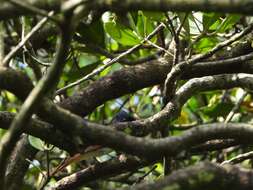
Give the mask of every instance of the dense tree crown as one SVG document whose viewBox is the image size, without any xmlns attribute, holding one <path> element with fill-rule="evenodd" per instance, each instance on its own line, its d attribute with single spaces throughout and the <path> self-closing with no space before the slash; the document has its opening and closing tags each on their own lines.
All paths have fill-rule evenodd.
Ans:
<svg viewBox="0 0 253 190">
<path fill-rule="evenodd" d="M 253 112 L 253 44 L 253 2 L 249 0 L 158 0 L 92 0 L 54 0 L 50 1 L 38 0 L 2 0 L 0 8 L 0 175 L 0 190 L 61 190 L 65 189 L 100 190 L 118 189 L 131 190 L 168 190 L 224 190 L 228 189 L 241 190 L 253 190 L 252 178 Z"/>
</svg>

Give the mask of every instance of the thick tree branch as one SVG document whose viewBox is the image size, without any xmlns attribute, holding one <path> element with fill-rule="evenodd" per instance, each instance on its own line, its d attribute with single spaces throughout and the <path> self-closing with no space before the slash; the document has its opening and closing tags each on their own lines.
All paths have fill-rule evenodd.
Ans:
<svg viewBox="0 0 253 190">
<path fill-rule="evenodd" d="M 71 142 L 71 137 L 70 137 L 66 134 L 63 133 L 58 130 L 56 130 L 54 126 L 48 123 L 41 121 L 37 119 L 31 119 L 24 129 L 24 133 L 37 137 L 43 140 L 48 143 L 60 148 L 60 149 L 68 151 L 70 153 L 74 153 L 77 151 L 77 147 L 75 147 L 73 142 Z M 16 115 L 8 112 L 0 112 L 0 128 L 8 130 L 11 123 L 15 116 Z"/>
<path fill-rule="evenodd" d="M 252 77 L 251 75 L 243 74 L 239 74 L 237 75 L 222 75 L 206 77 L 191 80 L 183 86 L 178 90 L 174 99 L 160 112 L 151 117 L 144 120 L 136 121 L 124 124 L 125 123 L 117 124 L 118 127 L 127 127 L 131 126 L 131 129 L 137 131 L 137 132 L 133 134 L 146 134 L 145 129 L 149 132 L 151 130 L 158 129 L 169 121 L 174 120 L 178 115 L 183 104 L 194 94 L 201 91 L 206 90 L 223 89 L 237 87 L 242 87 L 246 88 L 251 89 L 253 88 Z M 152 140 L 150 141 L 146 139 L 136 138 L 128 136 L 124 134 L 96 124 L 90 123 L 86 123 L 80 118 L 70 113 L 66 113 L 58 107 L 58 115 L 54 114 L 55 121 L 52 121 L 70 126 L 72 133 L 81 135 L 85 139 L 89 141 L 90 143 L 99 144 L 111 147 L 117 150 L 122 150 L 132 154 L 136 154 L 140 156 L 149 157 L 153 155 L 159 155 L 166 154 L 165 151 L 163 152 L 163 143 L 159 144 L 157 140 L 157 144 Z M 80 127 L 84 122 L 85 128 Z M 159 149 L 160 153 L 155 154 Z M 213 130 L 218 133 L 215 128 Z M 201 134 L 198 130 L 197 134 Z M 171 143 L 171 147 L 177 147 L 173 146 Z M 241 132 L 245 129 L 241 129 Z M 207 140 L 212 140 L 210 139 L 204 139 Z M 231 136 L 227 138 L 232 138 Z M 196 136 L 195 140 L 198 138 Z M 64 120 L 61 118 L 64 117 Z M 179 142 L 176 143 L 180 144 Z"/>
<path fill-rule="evenodd" d="M 193 166 L 173 172 L 172 174 L 168 176 L 163 179 L 159 180 L 154 183 L 145 183 L 132 187 L 123 189 L 126 190 L 154 190 L 152 189 L 160 190 L 164 189 L 183 190 L 187 189 L 188 190 L 214 190 L 212 189 L 221 190 L 225 190 L 229 189 L 234 190 L 249 190 L 253 188 L 252 181 L 252 171 L 248 170 L 243 170 L 236 167 L 231 166 L 221 167 L 215 164 L 207 162 L 206 162 Z"/>
<path fill-rule="evenodd" d="M 120 127 L 127 127 L 132 126 L 132 129 L 138 132 L 138 126 L 143 126 L 139 130 L 145 134 L 145 126 L 147 131 L 151 131 L 149 130 L 155 127 L 159 127 L 159 123 L 174 119 L 176 118 L 182 106 L 189 97 L 198 91 L 228 88 L 237 87 L 241 86 L 242 87 L 252 88 L 251 75 L 224 75 L 226 76 L 220 75 L 222 76 L 210 77 L 206 77 L 198 79 L 194 79 L 190 81 L 185 85 L 177 92 L 178 98 L 174 100 L 174 103 L 169 104 L 164 110 L 154 116 L 143 121 L 137 121 L 130 124 L 121 124 Z M 47 118 L 51 122 L 56 123 L 60 129 L 65 129 L 79 135 L 80 126 L 83 125 L 83 120 L 77 117 L 72 114 L 62 110 L 62 109 L 54 107 L 46 106 L 46 109 L 51 109 L 52 112 L 49 111 L 43 118 Z"/>
<path fill-rule="evenodd" d="M 29 77 L 22 72 L 14 70 L 13 69 L 0 67 L 0 89 L 9 91 L 16 95 L 19 99 L 24 101 L 32 89 L 33 87 L 33 85 Z"/>
<path fill-rule="evenodd" d="M 74 189 L 80 187 L 84 184 L 98 179 L 111 177 L 125 172 L 135 171 L 137 169 L 146 165 L 147 163 L 135 158 L 129 157 L 125 162 L 121 162 L 118 158 L 107 162 L 89 166 L 89 167 L 82 170 L 78 172 L 64 178 L 59 181 L 55 184 L 54 190 Z"/>
<path fill-rule="evenodd" d="M 142 1 L 128 0 L 127 2 L 123 2 L 119 0 L 108 1 L 104 0 L 89 1 L 83 0 L 78 0 L 74 1 L 70 0 L 66 2 L 63 2 L 59 0 L 50 1 L 38 0 L 26 0 L 23 2 L 45 10 L 52 11 L 50 10 L 58 11 L 62 8 L 63 12 L 69 10 L 81 4 L 85 4 L 86 8 L 91 10 L 91 9 L 103 11 L 110 10 L 122 10 L 127 11 L 134 10 L 138 10 L 165 11 L 180 11 L 184 12 L 193 11 L 200 11 L 209 12 L 213 11 L 216 12 L 233 13 L 237 13 L 249 15 L 252 15 L 253 4 L 251 0 L 247 0 L 243 1 L 237 0 L 232 1 L 228 0 L 222 0 L 224 1 L 216 0 L 203 1 L 201 0 L 189 0 L 191 1 L 179 0 L 172 1 L 168 0 L 146 0 Z M 0 9 L 0 19 L 6 19 L 15 18 L 21 15 L 27 15 L 32 13 L 28 11 L 16 7 L 6 1 L 2 5 Z"/>
<path fill-rule="evenodd" d="M 30 164 L 30 163 L 26 161 L 27 158 L 31 160 L 33 159 L 38 150 L 32 147 L 29 142 L 27 136 L 28 135 L 23 135 L 17 144 L 13 152 L 7 169 L 6 176 L 6 183 L 8 187 L 9 190 L 14 190 L 18 189 L 22 187 L 23 179 L 25 175 Z M 12 182 L 16 181 L 15 182 L 15 183 Z"/>
<path fill-rule="evenodd" d="M 126 94 L 132 93 L 143 88 L 162 83 L 166 76 L 166 72 L 169 68 L 169 65 L 156 62 L 148 62 L 148 63 L 119 70 L 108 76 L 104 77 L 85 88 L 71 97 L 64 100 L 59 104 L 63 107 L 79 115 L 85 116 L 93 111 L 98 106 L 109 100 L 119 97 Z M 243 73 L 253 73 L 253 66 L 248 62 L 244 63 L 251 55 L 250 53 L 246 56 L 241 56 L 227 60 L 198 63 L 192 67 L 189 71 L 183 74 L 182 79 L 187 79 L 209 75 L 214 75 L 224 73 L 235 73 L 239 72 Z M 5 89 L 13 93 L 22 100 L 25 99 L 33 87 L 32 83 L 24 73 L 5 68 L 0 68 L 0 85 L 1 89 Z M 235 51 L 238 55 L 251 51 L 251 47 L 247 45 Z M 92 98 L 96 95 L 96 99 Z"/>
<path fill-rule="evenodd" d="M 16 18 L 22 15 L 29 15 L 33 13 L 26 10 L 28 9 L 21 9 L 5 0 L 0 3 L 2 3 L 0 9 L 0 20 L 4 20 L 12 18 Z M 58 11 L 60 10 L 61 2 L 63 1 L 59 0 L 50 1 L 40 0 L 25 0 L 24 3 L 30 4 L 34 6 L 45 10 L 52 11 Z"/>
<path fill-rule="evenodd" d="M 108 0 L 96 0 L 91 2 L 87 2 L 86 0 L 70 0 L 63 4 L 63 10 L 68 10 L 73 8 L 81 4 L 85 4 L 89 8 L 99 9 L 104 11 L 109 10 L 118 10 L 116 11 L 124 10 L 122 11 L 138 10 L 163 11 L 179 11 L 183 12 L 194 11 L 203 11 L 208 12 L 212 11 L 217 12 L 234 13 L 238 13 L 252 15 L 253 3 L 251 0 L 244 0 L 246 1 L 236 0 L 232 1 L 228 0 L 210 0 L 206 1 L 198 0 L 187 0 L 189 1 L 181 0 L 147 0 L 141 1 L 129 0 L 125 2 L 118 0 L 106 1 Z"/>
<path fill-rule="evenodd" d="M 133 93 L 143 88 L 155 85 L 160 84 L 165 80 L 167 72 L 170 68 L 171 65 L 153 61 L 155 62 L 149 62 L 145 64 L 130 67 L 122 69 L 100 79 L 92 83 L 72 96 L 64 100 L 59 105 L 62 107 L 67 109 L 76 114 L 84 116 L 90 113 L 97 107 L 107 101 L 128 94 Z M 252 59 L 252 55 L 251 53 L 246 56 L 240 56 L 236 58 L 233 58 L 226 60 L 207 62 L 198 63 L 188 70 L 183 74 L 182 79 L 188 79 L 196 77 L 200 77 L 208 75 L 215 75 L 225 73 L 253 73 L 253 65 L 249 62 L 244 62 L 247 60 L 244 58 Z M 95 96 L 97 98 L 91 98 Z"/>
<path fill-rule="evenodd" d="M 116 159 L 106 162 L 90 166 L 89 167 L 79 171 L 66 177 L 65 177 L 57 182 L 54 187 L 54 190 L 60 190 L 77 188 L 82 186 L 92 181 L 116 176 L 125 172 L 129 172 L 134 171 L 141 167 L 152 164 L 152 160 L 151 162 L 143 161 L 130 157 L 129 156 L 125 162 L 121 162 L 120 160 Z M 232 140 L 224 141 L 217 141 L 216 139 L 216 142 L 212 142 L 195 147 L 194 146 L 191 152 L 199 153 L 205 151 L 212 151 L 230 147 L 230 146 L 234 146 L 239 144 L 240 143 Z"/>
<path fill-rule="evenodd" d="M 5 20 L 22 15 L 32 15 L 36 14 L 45 15 L 50 11 L 61 12 L 57 18 L 57 22 L 65 21 L 63 17 L 68 21 L 60 26 L 63 32 L 62 43 L 58 50 L 57 58 L 46 77 L 42 79 L 34 89 L 32 83 L 23 75 L 10 69 L 0 68 L 0 88 L 11 91 L 25 102 L 21 108 L 20 112 L 10 125 L 12 115 L 8 121 L 0 120 L 9 129 L 0 143 L 0 188 L 4 186 L 4 182 L 11 184 L 10 180 L 17 170 L 16 163 L 21 163 L 19 174 L 20 180 L 8 188 L 13 189 L 20 183 L 28 164 L 20 162 L 20 156 L 14 156 L 15 164 L 6 164 L 10 154 L 15 155 L 33 155 L 33 151 L 25 153 L 27 140 L 16 150 L 12 151 L 20 135 L 24 132 L 33 134 L 68 151 L 80 151 L 76 145 L 99 144 L 152 160 L 157 160 L 164 156 L 175 156 L 183 150 L 190 151 L 200 144 L 219 139 L 232 142 L 219 147 L 224 147 L 236 143 L 252 144 L 252 137 L 253 131 L 246 123 L 239 126 L 235 124 L 225 124 L 204 125 L 210 128 L 198 127 L 190 130 L 177 137 L 170 137 L 158 140 L 134 137 L 115 130 L 131 129 L 133 135 L 142 136 L 166 126 L 170 122 L 177 118 L 185 102 L 195 93 L 208 90 L 221 89 L 227 89 L 235 87 L 241 87 L 253 90 L 252 76 L 240 74 L 236 75 L 221 75 L 209 77 L 202 77 L 206 75 L 243 72 L 248 73 L 253 73 L 253 67 L 251 62 L 253 53 L 223 61 L 197 63 L 202 59 L 208 57 L 220 48 L 230 44 L 240 38 L 235 36 L 227 43 L 221 43 L 208 54 L 203 54 L 190 63 L 195 65 L 185 72 L 185 65 L 181 64 L 175 75 L 180 74 L 174 80 L 173 75 L 167 77 L 166 90 L 168 95 L 166 107 L 158 113 L 151 117 L 133 122 L 116 124 L 112 128 L 93 123 L 85 122 L 79 115 L 84 116 L 91 112 L 98 106 L 107 101 L 152 85 L 159 84 L 166 78 L 166 71 L 171 70 L 171 66 L 160 63 L 149 63 L 138 66 L 120 70 L 93 83 L 83 90 L 72 97 L 62 101 L 60 106 L 74 112 L 72 113 L 59 107 L 45 96 L 52 93 L 60 77 L 68 52 L 68 48 L 72 34 L 72 21 L 70 15 L 61 17 L 73 11 L 79 11 L 74 20 L 77 24 L 80 18 L 84 17 L 88 11 L 95 10 L 101 13 L 108 10 L 115 11 L 143 10 L 162 11 L 213 11 L 229 13 L 234 13 L 252 14 L 253 4 L 250 0 L 242 1 L 236 0 L 232 2 L 228 0 L 221 1 L 215 0 L 206 1 L 196 0 L 186 2 L 182 0 L 171 1 L 167 0 L 150 0 L 121 2 L 117 0 L 108 1 L 102 0 L 86 1 L 88 0 L 59 1 L 23 0 L 20 8 L 13 7 L 8 1 L 3 1 L 0 10 L 0 20 Z M 173 85 L 169 85 L 173 81 L 196 77 L 196 76 L 204 78 L 193 79 L 186 83 L 174 94 Z M 38 122 L 29 118 L 36 112 L 42 119 L 52 124 Z M 234 188 L 242 182 L 240 172 L 231 175 L 236 179 Z M 91 172 L 95 169 L 91 167 L 89 172 L 81 174 L 88 180 L 92 180 Z M 98 172 L 105 167 L 104 176 L 111 175 L 108 171 L 108 166 L 104 165 L 100 168 L 95 168 Z M 111 164 L 116 167 L 120 166 L 118 170 L 113 171 L 119 173 L 125 170 L 125 166 Z M 77 181 L 73 178 L 68 178 L 67 180 L 73 179 L 72 184 L 80 184 L 80 175 Z M 128 169 L 138 168 L 140 164 L 135 162 Z M 244 35 L 251 30 L 252 24 L 240 36 Z M 201 176 L 192 175 L 195 181 L 199 180 Z M 227 174 L 227 170 L 219 171 L 220 173 Z M 9 173 L 4 172 L 9 165 Z M 23 127 L 30 121 L 29 127 Z M 20 77 L 21 81 L 12 77 Z M 96 173 L 98 178 L 103 176 Z M 170 91 L 174 96 L 170 96 Z M 205 188 L 206 183 L 202 183 Z M 7 28 L 12 26 L 8 24 Z M 97 95 L 98 99 L 94 100 Z"/>
<path fill-rule="evenodd" d="M 167 76 L 164 83 L 164 100 L 163 100 L 165 104 L 173 97 L 175 91 L 176 85 L 176 81 L 181 77 L 183 73 L 193 65 L 202 60 L 206 59 L 210 57 L 223 48 L 228 46 L 234 42 L 240 39 L 244 36 L 250 33 L 253 29 L 253 23 L 251 23 L 241 32 L 233 36 L 229 39 L 218 44 L 216 46 L 206 53 L 201 54 L 191 59 L 183 61 L 173 67 L 170 72 L 168 72 Z"/>
<path fill-rule="evenodd" d="M 91 142 L 104 144 L 110 146 L 119 150 L 124 150 L 124 151 L 142 156 L 149 156 L 154 154 L 154 149 L 148 150 L 153 145 L 154 145 L 153 141 L 149 143 L 143 147 L 141 146 L 148 142 L 146 139 L 143 143 L 141 139 L 136 140 L 132 137 L 127 137 L 126 135 L 111 131 L 111 130 L 107 131 L 106 127 L 100 127 L 95 124 L 94 125 L 86 126 L 86 128 L 78 128 L 78 129 L 76 134 L 82 134 L 83 133 L 87 140 L 91 140 Z M 192 95 L 192 93 L 198 91 L 196 88 L 196 84 L 199 84 L 200 89 L 207 89 L 220 87 L 224 88 L 229 88 L 233 87 L 237 85 L 241 85 L 252 89 L 252 84 L 250 83 L 251 79 L 251 75 L 222 75 L 215 77 L 206 77 L 198 79 L 194 79 L 190 81 L 178 91 L 178 97 L 181 94 L 182 99 L 178 102 L 182 103 L 186 101 L 188 97 Z M 63 117 L 65 117 L 65 120 L 70 122 L 69 124 L 67 121 L 66 125 L 71 124 L 70 126 L 80 126 L 83 121 L 82 119 L 79 119 L 73 115 L 70 114 L 70 119 L 63 114 Z M 234 138 L 231 136 L 227 136 L 221 133 L 222 137 L 219 136 L 217 131 L 218 134 L 214 135 L 216 139 L 217 138 Z M 233 133 L 238 135 L 240 130 L 242 132 L 244 131 L 241 127 L 237 132 Z M 160 155 L 166 154 L 167 150 L 163 149 Z M 205 84 L 205 82 L 211 82 L 208 87 Z M 201 138 L 204 135 L 198 132 L 195 134 L 200 134 Z M 240 135 L 245 141 L 246 137 L 242 135 Z M 162 150 L 158 147 L 155 147 L 156 150 Z M 120 144 L 119 147 L 116 146 L 115 143 Z M 140 150 L 135 149 L 136 147 L 140 147 Z M 75 129 L 77 127 L 72 127 L 71 130 Z M 173 144 L 168 147 L 175 147 Z M 228 127 L 224 127 L 228 132 Z M 180 140 L 175 144 L 180 144 Z M 221 127 L 217 127 L 218 129 L 222 129 Z M 204 140 L 212 140 L 208 138 Z M 111 142 L 108 142 L 108 139 L 110 139 Z M 198 138 L 193 137 L 194 140 Z M 223 79 L 223 82 L 219 81 Z M 212 134 L 209 131 L 208 134 Z M 239 137 L 237 140 L 241 140 Z M 182 150 L 180 147 L 178 150 Z M 157 157 L 159 154 L 155 154 Z M 246 133 L 249 134 L 248 130 Z M 189 141 L 187 144 L 190 145 Z M 188 91 L 184 89 L 189 89 Z M 145 152 L 146 149 L 148 152 Z M 139 142 L 136 144 L 134 143 Z M 216 131 L 216 129 L 213 130 Z M 127 143 L 130 142 L 130 144 Z"/>
<path fill-rule="evenodd" d="M 50 69 L 48 73 L 45 77 L 41 79 L 37 85 L 31 92 L 26 100 L 22 106 L 20 111 L 16 118 L 13 121 L 10 128 L 1 140 L 0 147 L 0 186 L 4 188 L 4 180 L 6 165 L 7 160 L 17 141 L 19 137 L 22 133 L 26 123 L 28 122 L 32 114 L 39 103 L 41 99 L 44 95 L 49 93 L 56 85 L 59 79 L 64 66 L 65 60 L 67 56 L 68 50 L 72 35 L 72 29 L 70 17 L 64 23 L 66 28 L 62 31 L 60 40 L 58 45 L 58 50 L 54 64 Z"/>
<path fill-rule="evenodd" d="M 57 123 L 60 130 L 68 131 L 74 135 L 83 137 L 84 141 L 94 144 L 99 144 L 107 146 L 133 154 L 146 157 L 159 156 L 166 154 L 167 145 L 165 138 L 163 144 L 158 140 L 151 140 L 132 137 L 128 136 L 123 133 L 115 131 L 107 127 L 92 123 L 84 122 L 83 119 L 60 108 L 49 104 L 44 109 L 46 113 L 43 118 L 46 118 L 53 123 Z M 206 90 L 223 89 L 237 87 L 242 87 L 250 89 L 253 89 L 252 75 L 243 74 L 233 75 L 222 75 L 199 78 L 191 80 L 180 88 L 177 92 L 175 98 L 160 112 L 151 117 L 144 120 L 136 121 L 124 124 L 124 123 L 119 124 L 115 127 L 132 127 L 131 129 L 136 131 L 137 134 L 146 134 L 152 130 L 158 129 L 169 121 L 174 120 L 178 115 L 183 104 L 195 93 Z M 224 138 L 234 138 L 220 131 Z M 213 128 L 208 135 L 213 131 L 217 136 L 219 132 Z M 183 143 L 180 139 L 179 141 L 175 140 L 177 145 Z M 243 133 L 244 128 L 240 128 L 237 132 Z M 175 148 L 174 143 L 169 143 L 171 147 Z M 201 136 L 201 130 L 195 132 Z M 229 134 L 229 130 L 233 130 L 236 128 L 226 129 Z M 203 141 L 212 140 L 208 138 L 206 139 L 202 139 Z M 189 147 L 195 144 L 188 143 Z M 222 127 L 216 127 L 218 128 L 222 131 Z M 195 135 L 192 140 L 196 140 Z M 172 140 L 175 137 L 171 137 Z M 180 148 L 177 150 L 181 150 L 181 146 Z M 155 151 L 161 151 L 160 153 Z"/>
</svg>

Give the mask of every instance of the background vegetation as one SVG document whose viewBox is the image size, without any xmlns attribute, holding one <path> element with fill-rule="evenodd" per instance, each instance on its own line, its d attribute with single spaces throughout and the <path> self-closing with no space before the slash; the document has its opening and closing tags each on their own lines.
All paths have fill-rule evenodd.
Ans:
<svg viewBox="0 0 253 190">
<path fill-rule="evenodd" d="M 0 189 L 14 190 L 19 189 L 100 189 L 162 189 L 189 190 L 252 189 L 253 130 L 252 125 L 253 56 L 252 39 L 253 21 L 251 16 L 253 12 L 253 2 L 249 0 L 240 1 L 216 0 L 203 1 L 199 0 L 158 0 L 130 0 L 126 1 L 86 0 L 47 1 L 37 0 L 10 1 L 1 1 L 0 12 L 0 181 Z"/>
</svg>

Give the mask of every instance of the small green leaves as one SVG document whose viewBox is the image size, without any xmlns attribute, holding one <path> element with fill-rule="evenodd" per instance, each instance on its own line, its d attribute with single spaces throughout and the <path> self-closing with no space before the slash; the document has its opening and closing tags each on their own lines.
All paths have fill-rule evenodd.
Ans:
<svg viewBox="0 0 253 190">
<path fill-rule="evenodd" d="M 215 24 L 220 22 L 219 19 L 221 15 L 220 13 L 203 13 L 203 22 L 202 20 L 204 30 L 206 31 L 210 30 L 213 25 L 215 25 Z"/>
<path fill-rule="evenodd" d="M 206 37 L 204 38 L 203 38 L 197 42 L 194 46 L 194 50 L 195 48 L 197 52 L 202 53 L 208 52 L 210 50 L 217 45 L 218 41 L 219 42 L 217 38 L 215 37 Z"/>
<path fill-rule="evenodd" d="M 45 143 L 40 139 L 36 137 L 29 135 L 28 138 L 30 144 L 35 148 L 41 151 L 44 151 L 45 149 Z"/>
<path fill-rule="evenodd" d="M 221 24 L 218 28 L 218 32 L 223 33 L 227 30 L 231 29 L 241 17 L 240 15 L 232 14 L 230 15 L 229 15 L 223 20 Z"/>
<path fill-rule="evenodd" d="M 128 28 L 120 23 L 116 22 L 116 17 L 112 17 L 112 18 L 104 22 L 104 26 L 105 30 L 110 36 L 112 39 L 119 43 L 123 45 L 130 46 L 135 45 L 140 43 L 141 41 L 135 33 L 129 28 Z"/>
<path fill-rule="evenodd" d="M 211 117 L 215 118 L 219 116 L 223 116 L 224 117 L 228 115 L 228 114 L 232 109 L 234 105 L 231 103 L 217 103 L 219 104 L 215 104 L 204 108 L 202 108 L 204 114 L 210 117 Z"/>
<path fill-rule="evenodd" d="M 230 29 L 240 20 L 241 16 L 236 14 L 230 14 L 225 17 L 221 14 L 219 13 L 204 13 L 203 16 L 203 27 L 205 31 L 215 31 L 220 33 L 224 33 L 226 31 Z"/>
<path fill-rule="evenodd" d="M 144 39 L 144 38 L 154 30 L 154 27 L 152 23 L 145 15 L 142 11 L 138 11 L 138 15 L 137 26 L 136 25 L 137 29 L 138 35 Z"/>
</svg>

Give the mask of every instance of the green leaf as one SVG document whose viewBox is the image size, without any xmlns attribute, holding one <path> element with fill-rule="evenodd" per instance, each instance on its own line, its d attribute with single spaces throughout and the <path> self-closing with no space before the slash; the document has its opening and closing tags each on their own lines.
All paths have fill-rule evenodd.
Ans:
<svg viewBox="0 0 253 190">
<path fill-rule="evenodd" d="M 224 116 L 223 117 L 227 116 L 232 109 L 234 105 L 231 103 L 217 103 L 219 104 L 215 104 L 211 106 L 209 106 L 202 108 L 201 109 L 205 115 L 206 115 L 213 118 L 220 116 Z"/>
<path fill-rule="evenodd" d="M 78 66 L 75 64 L 73 64 L 72 69 L 65 75 L 67 76 L 69 81 L 71 82 L 76 80 L 92 72 L 97 66 L 101 64 L 101 62 L 97 57 L 89 55 L 90 54 L 81 54 L 79 58 Z"/>
<path fill-rule="evenodd" d="M 203 18 L 202 23 L 203 21 L 203 27 L 205 31 L 207 31 L 211 29 L 210 27 L 216 23 L 217 21 L 220 22 L 219 17 L 220 19 L 221 14 L 219 13 L 203 13 Z"/>
<path fill-rule="evenodd" d="M 95 56 L 91 54 L 86 54 L 84 53 L 80 55 L 79 58 L 78 66 L 81 68 L 85 66 L 87 66 L 94 63 L 98 61 L 98 58 Z"/>
<path fill-rule="evenodd" d="M 142 36 L 143 38 L 145 35 L 145 24 L 146 20 L 142 12 L 143 11 L 138 11 L 138 15 L 137 26 L 138 35 Z"/>
<path fill-rule="evenodd" d="M 128 12 L 127 17 L 129 21 L 129 23 L 132 29 L 136 32 L 137 29 L 135 20 L 133 14 L 129 13 Z"/>
<path fill-rule="evenodd" d="M 101 61 L 96 61 L 98 62 L 95 62 L 86 66 L 85 66 L 81 68 L 72 69 L 69 73 L 68 75 L 69 79 L 69 82 L 72 82 L 85 76 L 90 73 L 100 64 L 101 64 Z"/>
<path fill-rule="evenodd" d="M 231 29 L 234 25 L 235 24 L 240 20 L 241 16 L 236 14 L 230 14 L 232 15 L 228 15 L 222 22 L 218 29 L 218 32 L 223 33 L 227 30 Z"/>
<path fill-rule="evenodd" d="M 154 30 L 154 27 L 150 19 L 149 19 L 144 15 L 142 11 L 138 11 L 137 29 L 138 35 L 139 35 L 143 38 L 144 38 Z"/>
<path fill-rule="evenodd" d="M 200 53 L 204 53 L 209 51 L 211 49 L 219 42 L 216 37 L 206 37 L 204 38 L 203 38 L 197 42 L 194 46 L 194 49 L 196 49 L 196 51 Z"/>
<path fill-rule="evenodd" d="M 199 106 L 198 99 L 197 101 L 196 97 L 193 96 L 193 97 L 189 99 L 187 103 L 191 109 L 195 111 L 195 109 L 196 111 Z"/>
<path fill-rule="evenodd" d="M 143 11 L 143 13 L 145 16 L 146 17 L 151 20 L 159 22 L 164 18 L 164 13 L 160 12 L 147 11 Z"/>
<path fill-rule="evenodd" d="M 28 138 L 29 142 L 31 145 L 32 146 L 37 149 L 43 151 L 45 150 L 44 143 L 42 140 L 36 137 L 29 135 Z"/>
<path fill-rule="evenodd" d="M 105 22 L 104 25 L 105 30 L 111 37 L 112 38 L 119 43 L 123 45 L 130 46 L 132 46 L 140 43 L 141 41 L 133 31 L 128 28 L 123 26 L 124 25 L 118 24 L 114 21 L 108 21 L 110 22 Z"/>
<path fill-rule="evenodd" d="M 79 24 L 77 28 L 77 32 L 80 38 L 85 41 L 90 43 L 94 43 L 102 47 L 105 47 L 105 42 L 104 29 L 103 24 L 101 20 L 99 20 L 97 21 L 92 23 L 91 25 L 87 26 L 86 24 L 82 23 Z"/>
</svg>

